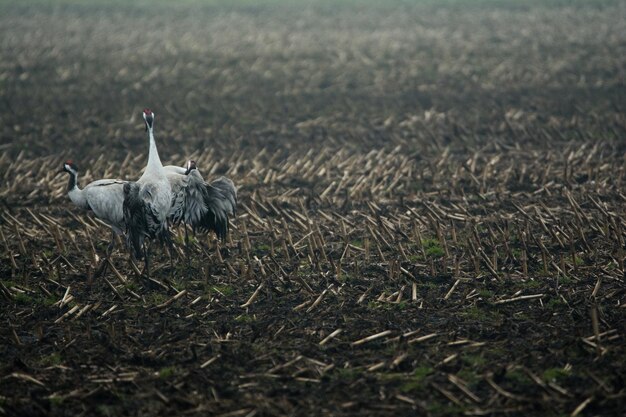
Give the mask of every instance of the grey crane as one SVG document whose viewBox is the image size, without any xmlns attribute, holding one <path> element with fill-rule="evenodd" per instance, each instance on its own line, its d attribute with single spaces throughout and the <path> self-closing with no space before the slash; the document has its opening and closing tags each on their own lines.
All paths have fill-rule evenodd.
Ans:
<svg viewBox="0 0 626 417">
<path fill-rule="evenodd" d="M 236 212 L 237 198 L 236 188 L 230 179 L 221 177 L 210 183 L 206 183 L 198 169 L 195 161 L 189 160 L 185 168 L 176 166 L 166 166 L 165 169 L 172 188 L 173 198 L 170 213 L 170 219 L 173 224 L 178 224 L 182 221 L 192 227 L 194 234 L 197 230 L 206 231 L 214 231 L 219 239 L 224 240 L 227 234 L 229 226 L 229 216 L 233 216 Z M 187 230 L 185 228 L 185 241 L 188 242 Z"/>
<path fill-rule="evenodd" d="M 123 205 L 123 212 L 128 244 L 134 257 L 138 260 L 145 256 L 145 266 L 149 276 L 149 254 L 144 244 L 145 238 L 157 239 L 163 243 L 171 244 L 170 236 L 168 228 L 168 217 L 172 202 L 172 193 L 171 186 L 159 157 L 153 131 L 154 125 L 154 113 L 148 109 L 144 109 L 143 115 L 149 138 L 149 150 L 148 163 L 142 176 L 135 182 L 124 184 L 123 189 L 124 198 Z"/>
<path fill-rule="evenodd" d="M 123 203 L 124 197 L 123 186 L 128 182 L 117 179 L 102 179 L 91 182 L 82 189 L 79 188 L 78 179 L 78 168 L 72 161 L 68 160 L 63 165 L 62 171 L 69 173 L 68 194 L 69 198 L 76 206 L 93 212 L 95 216 L 107 224 L 111 229 L 111 241 L 108 246 L 106 254 L 108 258 L 115 245 L 115 235 L 122 235 L 125 228 L 123 209 Z"/>
</svg>

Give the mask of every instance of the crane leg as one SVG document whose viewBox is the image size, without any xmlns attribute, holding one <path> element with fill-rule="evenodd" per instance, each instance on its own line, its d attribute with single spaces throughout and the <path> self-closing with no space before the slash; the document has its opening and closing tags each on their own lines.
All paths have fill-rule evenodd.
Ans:
<svg viewBox="0 0 626 417">
<path fill-rule="evenodd" d="M 145 241 L 143 245 L 144 249 L 144 270 L 146 273 L 147 278 L 150 278 L 149 259 L 149 249 L 146 244 Z"/>
<path fill-rule="evenodd" d="M 187 226 L 188 225 L 184 224 L 185 236 L 185 249 L 187 261 L 187 265 L 188 275 L 191 268 L 191 257 L 189 245 L 189 240 Z"/>
<path fill-rule="evenodd" d="M 111 240 L 107 248 L 106 253 L 106 257 L 109 258 L 115 246 L 115 240 L 116 238 L 115 233 L 112 228 L 111 233 Z"/>
<path fill-rule="evenodd" d="M 171 233 L 167 227 L 161 231 L 159 238 L 160 243 L 164 246 L 168 254 L 170 262 L 170 278 L 174 278 L 174 266 L 173 259 L 174 245 L 172 239 Z"/>
<path fill-rule="evenodd" d="M 115 232 L 111 229 L 111 240 L 106 250 L 104 259 L 101 260 L 99 265 L 96 270 L 94 277 L 98 277 L 104 274 L 106 271 L 110 261 L 109 259 L 112 252 L 115 246 Z"/>
<path fill-rule="evenodd" d="M 174 272 L 173 253 L 172 255 L 173 249 L 173 245 L 170 243 L 168 246 L 167 251 L 169 256 L 170 266 L 170 278 L 174 279 L 173 278 L 174 276 Z"/>
<path fill-rule="evenodd" d="M 100 261 L 99 266 L 98 266 L 94 275 L 95 279 L 96 278 L 102 275 L 106 272 L 108 265 L 108 256 L 106 257 Z"/>
</svg>

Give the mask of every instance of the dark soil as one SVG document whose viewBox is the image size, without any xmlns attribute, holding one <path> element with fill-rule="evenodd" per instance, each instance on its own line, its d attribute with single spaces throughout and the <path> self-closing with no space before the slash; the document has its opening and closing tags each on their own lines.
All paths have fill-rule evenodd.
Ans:
<svg viewBox="0 0 626 417">
<path fill-rule="evenodd" d="M 236 6 L 221 2 L 83 3 L 64 0 L 57 4 L 0 2 L 0 414 L 13 416 L 282 415 L 489 415 L 620 416 L 625 412 L 625 211 L 626 101 L 626 5 L 622 2 L 509 2 L 341 3 L 244 2 Z M 185 250 L 182 229 L 177 229 L 173 266 L 166 252 L 155 246 L 151 280 L 136 271 L 120 241 L 105 274 L 95 276 L 109 238 L 109 229 L 67 199 L 62 161 L 72 158 L 81 170 L 81 184 L 100 178 L 137 178 L 146 162 L 147 141 L 141 117 L 142 107 L 153 108 L 161 160 L 181 165 L 193 157 L 207 180 L 225 174 L 238 184 L 240 208 L 226 243 L 200 233 Z"/>
</svg>

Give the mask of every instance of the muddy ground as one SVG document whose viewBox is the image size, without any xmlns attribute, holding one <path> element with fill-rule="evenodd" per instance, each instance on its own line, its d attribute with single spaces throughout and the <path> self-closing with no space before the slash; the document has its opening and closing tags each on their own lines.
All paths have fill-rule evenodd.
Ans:
<svg viewBox="0 0 626 417">
<path fill-rule="evenodd" d="M 347 3 L 223 2 L 64 2 L 0 2 L 0 414 L 9 416 L 286 415 L 490 415 L 619 416 L 625 411 L 625 288 L 624 283 L 626 108 L 626 5 L 622 2 L 514 1 Z M 150 106 L 156 114 L 156 137 L 163 162 L 181 164 L 194 157 L 207 180 L 225 174 L 239 187 L 239 210 L 225 243 L 200 233 L 187 251 L 179 228 L 173 266 L 163 250 L 155 247 L 153 274 L 149 280 L 131 265 L 120 241 L 104 275 L 95 276 L 110 236 L 107 227 L 69 203 L 61 162 L 72 158 L 81 170 L 81 184 L 103 177 L 137 179 L 146 161 L 147 141 L 141 118 L 141 108 Z"/>
</svg>

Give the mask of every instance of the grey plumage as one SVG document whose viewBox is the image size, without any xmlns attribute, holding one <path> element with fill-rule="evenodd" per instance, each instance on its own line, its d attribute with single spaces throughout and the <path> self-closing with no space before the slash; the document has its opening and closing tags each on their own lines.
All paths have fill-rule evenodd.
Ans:
<svg viewBox="0 0 626 417">
<path fill-rule="evenodd" d="M 148 229 L 145 218 L 144 207 L 139 197 L 139 187 L 136 182 L 124 184 L 123 191 L 124 196 L 123 205 L 123 213 L 127 231 L 127 242 L 129 247 L 133 252 L 133 256 L 137 259 L 141 259 L 143 255 L 142 251 L 144 242 L 146 235 L 144 231 Z"/>
<path fill-rule="evenodd" d="M 126 181 L 115 179 L 102 179 L 91 182 L 82 189 L 79 188 L 78 181 L 78 169 L 73 162 L 69 161 L 64 163 L 63 170 L 70 175 L 68 186 L 68 195 L 73 203 L 79 207 L 93 212 L 95 216 L 111 227 L 113 233 L 119 235 L 123 234 L 125 227 L 123 209 L 124 194 L 123 189 Z M 112 250 L 114 243 L 113 235 L 108 249 L 108 253 Z"/>
<path fill-rule="evenodd" d="M 183 220 L 184 222 L 186 202 L 186 193 L 185 189 L 188 187 L 189 179 L 186 174 L 186 169 L 181 167 L 169 165 L 164 167 L 164 169 L 172 190 L 172 202 L 169 214 L 170 223 L 176 225 L 180 224 Z"/>
<path fill-rule="evenodd" d="M 210 183 L 205 182 L 194 161 L 188 161 L 187 169 L 175 166 L 166 166 L 165 169 L 173 191 L 172 207 L 170 211 L 171 222 L 175 224 L 182 222 L 190 225 L 194 231 L 214 231 L 219 239 L 225 239 L 229 226 L 229 216 L 233 216 L 236 212 L 237 196 L 233 182 L 229 179 L 222 177 Z"/>
<path fill-rule="evenodd" d="M 145 238 L 157 239 L 165 243 L 170 243 L 170 236 L 168 228 L 168 217 L 172 201 L 171 187 L 160 160 L 156 146 L 153 131 L 154 114 L 146 108 L 143 114 L 150 140 L 148 164 L 141 178 L 135 183 L 129 185 L 124 188 L 124 200 L 123 209 L 128 243 L 137 259 L 141 258 Z M 146 267 L 149 262 L 146 258 Z"/>
<path fill-rule="evenodd" d="M 200 229 L 214 230 L 218 237 L 223 240 L 227 235 L 229 228 L 229 216 L 234 216 L 236 212 L 237 198 L 236 189 L 231 179 L 221 177 L 216 180 L 206 185 L 206 190 L 205 203 L 208 210 L 198 227 Z"/>
<path fill-rule="evenodd" d="M 127 243 L 133 252 L 133 256 L 137 259 L 142 259 L 143 255 L 143 247 L 145 238 L 158 239 L 161 243 L 165 243 L 169 244 L 171 240 L 169 230 L 163 227 L 159 220 L 158 215 L 151 204 L 147 203 L 141 195 L 147 189 L 142 187 L 136 182 L 129 182 L 124 185 L 123 192 L 124 196 L 123 205 L 123 212 L 127 230 Z"/>
</svg>

